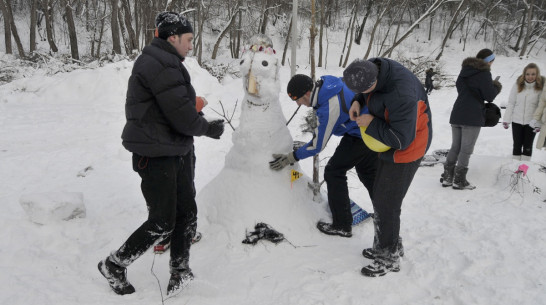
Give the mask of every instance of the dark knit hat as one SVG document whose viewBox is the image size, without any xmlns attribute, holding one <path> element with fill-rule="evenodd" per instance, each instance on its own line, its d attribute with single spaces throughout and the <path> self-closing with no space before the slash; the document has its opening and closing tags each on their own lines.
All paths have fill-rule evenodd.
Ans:
<svg viewBox="0 0 546 305">
<path fill-rule="evenodd" d="M 300 98 L 313 88 L 313 80 L 309 76 L 302 74 L 295 74 L 290 80 L 287 86 L 287 92 L 289 96 L 292 100 L 297 100 Z"/>
<path fill-rule="evenodd" d="M 344 70 L 343 75 L 343 80 L 349 89 L 356 93 L 360 93 L 365 91 L 372 87 L 377 80 L 378 70 L 377 66 L 373 62 L 366 60 L 356 59 Z"/>
<path fill-rule="evenodd" d="M 176 35 L 180 35 L 186 33 L 193 33 L 193 29 L 189 21 L 183 16 L 175 12 L 163 12 L 158 14 L 155 20 L 156 28 L 156 32 L 155 36 L 166 40 L 169 36 Z"/>
</svg>

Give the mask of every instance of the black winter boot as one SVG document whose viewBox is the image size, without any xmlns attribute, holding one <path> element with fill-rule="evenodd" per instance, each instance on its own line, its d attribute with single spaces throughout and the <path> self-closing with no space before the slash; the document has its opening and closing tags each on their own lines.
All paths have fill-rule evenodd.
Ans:
<svg viewBox="0 0 546 305">
<path fill-rule="evenodd" d="M 170 295 L 177 294 L 180 292 L 193 280 L 194 276 L 192 272 L 188 270 L 184 270 L 186 271 L 171 273 L 171 277 L 170 277 L 167 289 L 167 295 Z"/>
<path fill-rule="evenodd" d="M 321 221 L 320 220 L 317 224 L 317 228 L 323 233 L 329 235 L 336 235 L 349 238 L 353 236 L 352 235 L 351 228 L 347 229 L 346 229 L 335 227 L 331 224 Z"/>
<path fill-rule="evenodd" d="M 452 186 L 454 177 L 455 163 L 447 163 L 447 161 L 444 165 L 444 171 L 441 175 L 441 176 L 440 183 L 441 181 L 443 187 L 445 187 Z"/>
<path fill-rule="evenodd" d="M 374 260 L 376 257 L 376 251 L 372 248 L 367 248 L 362 251 L 362 254 L 365 258 Z M 399 236 L 397 248 L 398 254 L 401 257 L 405 256 L 404 255 L 404 248 L 402 242 L 402 237 Z"/>
<path fill-rule="evenodd" d="M 119 266 L 112 262 L 107 258 L 99 262 L 98 267 L 101 274 L 107 279 L 110 286 L 114 292 L 120 295 L 130 294 L 135 292 L 134 288 L 127 279 L 126 274 L 126 268 Z"/>
<path fill-rule="evenodd" d="M 468 171 L 468 167 L 457 166 L 456 165 L 454 173 L 455 171 L 453 182 L 453 186 L 452 184 L 453 189 L 465 189 L 472 190 L 476 188 L 476 187 L 466 180 L 466 176 Z"/>
</svg>

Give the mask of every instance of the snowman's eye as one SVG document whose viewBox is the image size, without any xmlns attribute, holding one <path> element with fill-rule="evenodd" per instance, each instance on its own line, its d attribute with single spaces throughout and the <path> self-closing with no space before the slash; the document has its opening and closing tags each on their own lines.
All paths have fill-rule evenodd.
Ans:
<svg viewBox="0 0 546 305">
<path fill-rule="evenodd" d="M 268 62 L 264 60 L 263 62 L 262 60 L 262 64 L 264 67 L 268 66 Z"/>
<path fill-rule="evenodd" d="M 244 62 L 244 58 L 243 60 L 241 60 L 240 64 L 241 66 Z"/>
</svg>

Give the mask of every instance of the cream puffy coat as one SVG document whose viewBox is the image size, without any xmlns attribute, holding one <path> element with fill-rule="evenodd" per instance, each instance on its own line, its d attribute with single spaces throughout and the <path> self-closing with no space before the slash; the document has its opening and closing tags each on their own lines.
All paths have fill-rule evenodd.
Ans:
<svg viewBox="0 0 546 305">
<path fill-rule="evenodd" d="M 546 87 L 545 87 L 542 92 L 539 102 L 535 111 L 533 117 L 537 122 L 542 122 L 541 131 L 537 139 L 536 148 L 540 149 L 545 148 L 546 148 Z"/>
<path fill-rule="evenodd" d="M 525 83 L 524 88 L 521 92 L 518 92 L 518 87 L 517 83 L 512 87 L 502 122 L 512 122 L 527 126 L 533 118 L 534 113 L 539 101 L 539 98 L 542 92 L 534 89 L 535 82 L 531 83 Z"/>
</svg>

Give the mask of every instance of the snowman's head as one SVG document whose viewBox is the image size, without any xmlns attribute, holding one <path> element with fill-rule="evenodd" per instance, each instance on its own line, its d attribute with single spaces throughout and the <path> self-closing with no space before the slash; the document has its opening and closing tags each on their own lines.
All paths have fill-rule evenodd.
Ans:
<svg viewBox="0 0 546 305">
<path fill-rule="evenodd" d="M 247 93 L 251 96 L 261 99 L 265 102 L 270 98 L 278 96 L 280 85 L 278 73 L 279 69 L 278 61 L 275 50 L 272 47 L 271 39 L 264 35 L 260 34 L 252 37 L 250 46 L 244 51 L 240 65 L 240 70 L 243 76 L 244 88 Z"/>
</svg>

